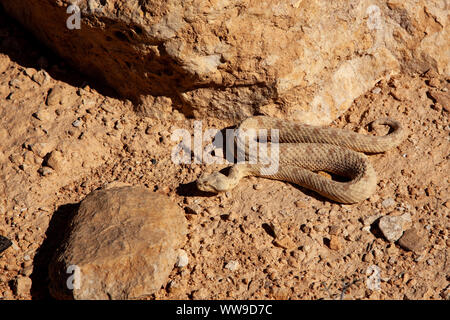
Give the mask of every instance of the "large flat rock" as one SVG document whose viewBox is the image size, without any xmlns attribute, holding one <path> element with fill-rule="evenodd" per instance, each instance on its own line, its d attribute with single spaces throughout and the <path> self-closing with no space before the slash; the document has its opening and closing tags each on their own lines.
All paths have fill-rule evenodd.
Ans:
<svg viewBox="0 0 450 320">
<path fill-rule="evenodd" d="M 132 99 L 146 115 L 160 117 L 178 112 L 197 117 L 211 116 L 239 120 L 252 114 L 261 113 L 318 124 L 327 124 L 348 109 L 353 100 L 367 91 L 378 81 L 400 71 L 412 73 L 433 69 L 442 74 L 450 75 L 449 60 L 448 1 L 437 0 L 405 1 L 394 0 L 374 2 L 367 0 L 358 1 L 246 0 L 233 1 L 225 0 L 129 0 L 81 0 L 77 2 L 81 11 L 81 29 L 70 30 L 65 25 L 71 14 L 66 13 L 71 0 L 0 0 L 6 10 L 45 43 L 83 72 L 103 80 L 125 97 Z M 167 98 L 155 100 L 154 96 L 162 96 Z"/>
</svg>

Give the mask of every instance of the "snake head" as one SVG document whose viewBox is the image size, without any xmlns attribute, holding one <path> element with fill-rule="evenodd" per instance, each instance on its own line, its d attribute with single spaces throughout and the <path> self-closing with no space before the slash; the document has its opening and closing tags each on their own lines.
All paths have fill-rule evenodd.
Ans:
<svg viewBox="0 0 450 320">
<path fill-rule="evenodd" d="M 216 172 L 210 175 L 202 175 L 196 182 L 197 188 L 202 191 L 209 192 L 217 193 L 226 191 L 230 189 L 230 188 L 227 177 L 219 172 Z"/>
</svg>

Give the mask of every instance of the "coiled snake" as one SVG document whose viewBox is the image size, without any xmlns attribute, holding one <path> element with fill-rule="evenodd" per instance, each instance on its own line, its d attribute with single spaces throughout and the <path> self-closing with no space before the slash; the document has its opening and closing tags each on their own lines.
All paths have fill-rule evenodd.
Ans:
<svg viewBox="0 0 450 320">
<path fill-rule="evenodd" d="M 265 129 L 268 133 L 272 129 L 278 129 L 279 142 L 277 151 L 270 154 L 278 163 L 277 172 L 269 172 L 267 164 L 255 163 L 238 163 L 232 166 L 228 176 L 218 172 L 208 175 L 202 175 L 197 181 L 197 186 L 199 190 L 217 193 L 230 190 L 236 186 L 243 177 L 252 175 L 290 182 L 314 191 L 332 200 L 343 203 L 354 203 L 359 202 L 371 196 L 376 188 L 377 181 L 376 174 L 367 156 L 360 152 L 379 153 L 399 145 L 405 137 L 405 131 L 398 121 L 387 118 L 377 119 L 372 125 L 387 125 L 391 128 L 391 132 L 384 136 L 373 136 L 360 134 L 346 130 L 334 128 L 314 126 L 263 116 L 256 116 L 245 119 L 238 128 L 243 132 L 250 129 L 258 130 Z M 343 182 L 329 179 L 317 173 L 319 171 L 324 171 L 348 178 L 350 180 Z M 249 147 L 246 143 L 243 151 L 248 159 Z M 267 143 L 267 148 L 272 150 L 273 141 Z M 268 141 L 274 138 L 268 135 Z"/>
</svg>

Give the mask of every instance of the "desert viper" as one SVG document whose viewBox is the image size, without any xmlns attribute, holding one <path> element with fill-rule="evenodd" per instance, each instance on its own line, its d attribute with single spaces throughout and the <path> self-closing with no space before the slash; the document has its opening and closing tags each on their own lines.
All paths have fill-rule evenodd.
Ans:
<svg viewBox="0 0 450 320">
<path fill-rule="evenodd" d="M 251 129 L 259 130 L 264 128 L 269 133 L 271 129 L 278 129 L 278 150 L 272 154 L 278 162 L 278 171 L 268 173 L 266 169 L 269 165 L 257 163 L 252 164 L 247 161 L 233 165 L 227 177 L 218 171 L 210 175 L 202 175 L 196 183 L 199 190 L 217 193 L 230 190 L 236 186 L 243 177 L 252 175 L 290 182 L 314 191 L 332 200 L 343 203 L 355 203 L 366 199 L 372 195 L 375 190 L 377 182 L 376 174 L 368 158 L 361 152 L 372 153 L 383 152 L 400 144 L 405 136 L 405 131 L 397 120 L 386 118 L 376 120 L 370 125 L 387 125 L 391 128 L 391 132 L 384 136 L 375 136 L 359 134 L 348 130 L 326 127 L 314 126 L 263 116 L 256 116 L 245 119 L 238 128 L 244 131 Z M 349 179 L 349 181 L 342 182 L 329 179 L 317 173 L 319 171 L 326 171 Z M 246 143 L 243 151 L 248 159 L 249 147 Z M 268 142 L 267 147 L 270 151 L 272 142 Z M 270 133 L 267 140 L 271 140 Z"/>
</svg>

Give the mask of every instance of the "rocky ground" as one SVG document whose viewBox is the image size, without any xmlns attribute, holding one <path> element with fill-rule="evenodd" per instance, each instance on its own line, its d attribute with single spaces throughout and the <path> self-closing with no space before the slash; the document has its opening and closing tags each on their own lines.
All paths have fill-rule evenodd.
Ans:
<svg viewBox="0 0 450 320">
<path fill-rule="evenodd" d="M 12 240 L 13 244 L 0 255 L 0 299 L 40 299 L 48 297 L 48 263 L 61 238 L 60 229 L 71 208 L 93 190 L 114 181 L 144 186 L 167 195 L 184 210 L 188 225 L 187 239 L 183 247 L 188 263 L 173 269 L 166 284 L 150 299 L 450 299 L 449 224 L 450 203 L 449 186 L 450 80 L 430 71 L 420 75 L 401 74 L 381 82 L 356 100 L 348 111 L 331 125 L 367 134 L 367 123 L 387 115 L 398 120 L 409 130 L 408 138 L 397 148 L 383 154 L 369 155 L 379 179 L 376 195 L 356 205 L 343 205 L 331 202 L 295 185 L 258 178 L 245 179 L 231 192 L 215 196 L 199 195 L 192 183 L 200 174 L 222 168 L 203 164 L 178 165 L 171 161 L 171 151 L 177 142 L 170 139 L 176 129 L 183 128 L 193 132 L 193 119 L 170 118 L 157 120 L 138 116 L 130 102 L 120 100 L 108 89 L 90 80 L 44 49 L 14 22 L 0 12 L 0 234 Z M 391 243 L 378 225 L 381 217 L 411 216 L 404 229 L 412 229 L 410 239 Z M 214 119 L 203 119 L 203 128 L 225 128 L 233 123 Z M 379 290 L 367 284 L 378 275 L 380 280 Z"/>
</svg>

